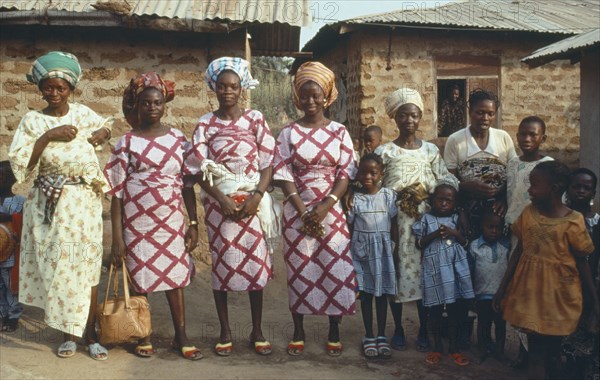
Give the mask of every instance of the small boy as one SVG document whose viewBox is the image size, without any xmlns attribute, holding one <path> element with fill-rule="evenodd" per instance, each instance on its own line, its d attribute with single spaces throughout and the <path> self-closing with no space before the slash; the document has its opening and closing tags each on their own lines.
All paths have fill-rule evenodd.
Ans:
<svg viewBox="0 0 600 380">
<path fill-rule="evenodd" d="M 506 323 L 503 319 L 501 312 L 493 311 L 492 300 L 501 282 L 508 265 L 508 258 L 510 247 L 509 239 L 504 236 L 504 222 L 503 218 L 495 214 L 492 209 L 486 209 L 482 216 L 482 235 L 470 243 L 468 252 L 473 282 L 478 317 L 477 330 L 478 346 L 480 353 L 480 363 L 493 353 L 499 361 L 504 361 L 504 352 L 506 332 Z M 491 331 L 492 323 L 494 323 L 496 344 L 492 342 Z"/>
<path fill-rule="evenodd" d="M 364 131 L 363 136 L 363 140 L 364 150 L 363 154 L 373 153 L 377 147 L 381 145 L 382 139 L 382 129 L 376 125 L 372 125 L 367 127 Z"/>
<path fill-rule="evenodd" d="M 23 309 L 22 305 L 18 302 L 18 297 L 11 291 L 11 271 L 16 263 L 14 250 L 10 255 L 7 260 L 0 262 L 0 315 L 2 318 L 1 331 L 11 333 L 17 329 L 19 319 L 22 313 Z M 9 161 L 0 161 L 0 223 L 5 224 L 12 224 L 12 215 L 22 213 L 25 197 L 12 194 L 12 187 L 16 181 L 14 174 L 11 169 Z"/>
<path fill-rule="evenodd" d="M 540 146 L 546 139 L 546 124 L 542 119 L 536 116 L 528 116 L 521 121 L 516 135 L 519 148 L 522 152 L 521 156 L 509 160 L 507 167 L 507 204 L 508 208 L 505 216 L 505 220 L 509 229 L 511 224 L 516 220 L 523 210 L 530 202 L 528 190 L 530 184 L 529 179 L 529 175 L 535 166 L 541 162 L 553 160 L 551 157 L 542 155 L 539 150 Z M 528 355 L 523 342 L 526 338 L 525 334 L 519 334 L 520 338 L 519 354 L 516 360 L 511 364 L 515 368 L 525 368 L 527 363 Z M 511 246 L 515 247 L 517 243 L 516 239 L 511 239 Z"/>
</svg>

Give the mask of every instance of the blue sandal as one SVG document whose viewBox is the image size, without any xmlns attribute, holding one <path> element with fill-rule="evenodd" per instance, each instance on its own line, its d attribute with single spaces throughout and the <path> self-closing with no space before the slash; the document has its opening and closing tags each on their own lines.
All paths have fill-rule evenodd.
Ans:
<svg viewBox="0 0 600 380">
<path fill-rule="evenodd" d="M 380 358 L 384 359 L 388 359 L 391 358 L 392 352 L 389 343 L 387 342 L 387 338 L 384 336 L 379 336 L 376 338 L 377 342 L 377 350 Z"/>
<path fill-rule="evenodd" d="M 395 350 L 402 351 L 406 350 L 406 342 L 405 335 L 403 334 L 401 335 L 394 335 L 392 338 L 391 343 L 391 347 Z"/>
</svg>

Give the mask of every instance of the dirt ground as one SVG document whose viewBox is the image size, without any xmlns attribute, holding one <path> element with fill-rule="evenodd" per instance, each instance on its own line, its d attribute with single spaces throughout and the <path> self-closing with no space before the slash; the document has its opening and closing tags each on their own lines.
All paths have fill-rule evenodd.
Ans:
<svg viewBox="0 0 600 380">
<path fill-rule="evenodd" d="M 185 292 L 188 337 L 203 351 L 204 359 L 195 362 L 187 361 L 169 347 L 173 332 L 168 305 L 162 293 L 151 294 L 150 298 L 154 330 L 153 341 L 159 353 L 148 359 L 137 358 L 132 352 L 133 346 L 110 347 L 108 360 L 101 362 L 92 360 L 80 345 L 74 357 L 67 359 L 57 357 L 56 350 L 61 341 L 62 334 L 47 327 L 43 322 L 43 312 L 27 306 L 16 333 L 0 335 L 0 376 L 3 380 L 14 379 L 191 379 L 259 379 L 395 379 L 525 379 L 525 372 L 514 370 L 492 359 L 465 367 L 458 367 L 446 358 L 437 366 L 427 365 L 424 361 L 425 356 L 414 349 L 417 327 L 416 306 L 410 303 L 405 309 L 404 324 L 408 341 L 408 349 L 402 352 L 394 351 L 391 360 L 366 360 L 360 351 L 360 342 L 364 333 L 360 311 L 354 316 L 345 318 L 341 327 L 341 336 L 345 352 L 338 358 L 330 358 L 325 351 L 328 324 L 326 317 L 307 317 L 305 321 L 307 337 L 305 354 L 298 357 L 289 357 L 286 352 L 286 346 L 292 335 L 293 327 L 288 307 L 284 264 L 280 248 L 275 253 L 275 278 L 267 286 L 264 297 L 263 331 L 274 347 L 274 353 L 267 357 L 258 356 L 248 345 L 248 338 L 251 328 L 248 296 L 244 293 L 230 293 L 230 315 L 233 332 L 234 353 L 228 358 L 219 357 L 211 350 L 218 338 L 219 327 L 210 285 L 210 267 L 202 263 L 197 264 L 198 274 Z M 509 337 L 508 354 L 514 357 L 516 349 L 513 331 Z M 393 322 L 389 313 L 387 331 L 389 338 L 393 332 Z M 101 289 L 106 287 L 106 272 L 101 279 Z M 466 352 L 471 358 L 475 358 L 475 349 Z"/>
</svg>

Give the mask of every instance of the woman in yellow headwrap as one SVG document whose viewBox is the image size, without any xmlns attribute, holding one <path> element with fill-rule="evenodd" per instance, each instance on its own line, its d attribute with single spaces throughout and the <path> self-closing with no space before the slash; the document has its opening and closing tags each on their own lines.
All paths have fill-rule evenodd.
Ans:
<svg viewBox="0 0 600 380">
<path fill-rule="evenodd" d="M 288 346 L 288 354 L 299 355 L 304 351 L 305 333 L 303 327 L 303 315 L 327 315 L 329 319 L 329 332 L 327 350 L 331 356 L 339 356 L 342 351 L 338 326 L 343 315 L 353 315 L 355 311 L 354 272 L 350 251 L 350 236 L 345 215 L 338 201 L 346 191 L 350 179 L 354 177 L 356 166 L 353 156 L 352 140 L 344 125 L 325 118 L 324 111 L 337 97 L 334 73 L 319 62 L 307 62 L 300 67 L 294 77 L 294 99 L 296 106 L 304 112 L 304 117 L 285 126 L 279 135 L 274 170 L 274 179 L 285 195 L 283 224 L 285 261 L 287 265 L 289 303 L 295 327 L 293 339 Z"/>
<path fill-rule="evenodd" d="M 102 257 L 102 194 L 105 183 L 94 148 L 110 138 L 110 122 L 84 105 L 68 101 L 81 75 L 81 68 L 75 55 L 62 52 L 50 52 L 35 61 L 28 77 L 40 90 L 47 107 L 40 111 L 30 111 L 21 120 L 10 148 L 9 159 L 18 182 L 24 182 L 37 168 L 37 176 L 24 207 L 20 271 L 20 302 L 45 309 L 45 323 L 64 333 L 64 341 L 58 349 L 58 357 L 72 357 L 76 350 L 75 337 L 84 337 L 92 359 L 101 360 L 108 358 L 106 349 L 95 342 L 95 308 Z"/>
</svg>

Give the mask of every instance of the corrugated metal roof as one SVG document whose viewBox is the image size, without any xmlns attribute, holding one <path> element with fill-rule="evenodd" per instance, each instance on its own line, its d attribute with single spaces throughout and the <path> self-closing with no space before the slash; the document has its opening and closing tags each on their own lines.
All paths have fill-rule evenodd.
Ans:
<svg viewBox="0 0 600 380">
<path fill-rule="evenodd" d="M 300 27 L 309 25 L 311 20 L 309 9 L 309 0 L 130 0 L 126 2 L 132 6 L 130 15 L 141 16 L 153 16 L 169 18 L 176 18 L 190 20 L 228 20 L 239 23 L 249 22 L 272 23 L 278 22 Z M 50 10 L 75 12 L 79 13 L 96 11 L 91 5 L 98 3 L 122 5 L 126 4 L 121 0 L 0 0 L 0 9 L 22 11 L 41 11 Z"/>
<path fill-rule="evenodd" d="M 530 55 L 522 59 L 523 62 L 528 63 L 540 64 L 569 55 L 587 47 L 589 47 L 600 44 L 600 29 L 594 29 L 596 30 L 570 37 L 539 49 L 534 52 Z"/>
<path fill-rule="evenodd" d="M 443 26 L 466 28 L 545 32 L 550 33 L 583 33 L 600 26 L 600 1 L 594 0 L 465 0 L 427 8 L 417 2 L 398 3 L 403 8 L 396 11 L 364 16 L 341 21 L 342 24 L 385 24 Z"/>
</svg>

